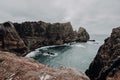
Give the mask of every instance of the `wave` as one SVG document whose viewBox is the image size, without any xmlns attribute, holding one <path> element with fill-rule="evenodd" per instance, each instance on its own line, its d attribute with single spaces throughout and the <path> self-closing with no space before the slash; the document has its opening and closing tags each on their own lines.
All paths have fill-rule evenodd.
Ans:
<svg viewBox="0 0 120 80">
<path fill-rule="evenodd" d="M 74 47 L 78 47 L 85 48 L 85 46 L 81 44 L 75 44 L 70 46 Z"/>
<path fill-rule="evenodd" d="M 58 55 L 58 53 L 45 53 L 42 55 L 46 56 L 49 56 L 54 57 Z"/>
<path fill-rule="evenodd" d="M 31 52 L 24 57 L 32 57 L 36 55 L 36 53 L 37 52 L 33 51 Z"/>
</svg>

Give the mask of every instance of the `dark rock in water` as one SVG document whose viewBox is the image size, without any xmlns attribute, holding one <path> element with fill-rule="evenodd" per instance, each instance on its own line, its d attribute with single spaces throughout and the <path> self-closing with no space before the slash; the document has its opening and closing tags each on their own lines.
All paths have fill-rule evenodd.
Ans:
<svg viewBox="0 0 120 80">
<path fill-rule="evenodd" d="M 87 40 L 90 41 L 95 42 L 95 40 Z"/>
<path fill-rule="evenodd" d="M 92 63 L 91 63 L 89 68 L 86 72 L 86 73 L 90 78 L 92 80 L 120 80 L 120 27 L 116 28 L 115 27 L 112 31 L 111 36 L 106 39 L 105 40 L 104 44 L 100 47 L 96 56 Z"/>
<path fill-rule="evenodd" d="M 45 65 L 41 64 L 30 58 L 20 57 L 19 57 L 14 54 L 6 52 L 0 52 L 0 59 L 3 58 L 4 58 L 4 62 L 3 60 L 1 61 L 0 62 L 0 80 L 89 80 L 89 78 L 83 73 L 79 71 L 77 71 L 73 69 L 65 67 L 61 67 L 60 69 L 53 69 Z"/>
<path fill-rule="evenodd" d="M 89 39 L 90 38 L 88 32 L 86 31 L 87 30 L 82 27 L 80 27 L 78 33 L 78 37 L 77 41 L 83 42 L 87 42 Z"/>
<path fill-rule="evenodd" d="M 80 28 L 78 32 L 74 31 L 73 30 L 72 26 L 70 22 L 64 23 L 54 23 L 54 24 L 42 22 L 43 21 L 38 21 L 40 22 L 30 22 L 16 23 L 12 24 L 11 22 L 7 22 L 0 25 L 0 44 L 1 46 L 4 50 L 6 49 L 7 51 L 19 53 L 19 55 L 24 55 L 22 54 L 27 55 L 23 53 L 26 53 L 37 48 L 39 48 L 43 46 L 56 45 L 60 45 L 66 43 L 75 42 L 73 41 L 78 41 L 87 42 L 85 41 L 89 40 L 89 36 L 85 29 L 84 28 Z M 1 48 L 0 49 L 2 50 Z"/>
</svg>

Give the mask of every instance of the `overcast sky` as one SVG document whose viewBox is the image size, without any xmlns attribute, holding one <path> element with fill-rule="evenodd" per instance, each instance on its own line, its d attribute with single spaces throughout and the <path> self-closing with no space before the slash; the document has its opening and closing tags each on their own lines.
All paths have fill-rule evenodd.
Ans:
<svg viewBox="0 0 120 80">
<path fill-rule="evenodd" d="M 66 22 L 70 21 L 72 24 L 74 29 L 78 29 L 81 26 L 86 28 L 89 33 L 94 34 L 110 34 L 112 29 L 112 28 L 120 26 L 120 0 L 0 0 L 0 22 L 10 21 L 15 22 L 33 21 L 43 21 L 52 23 L 59 22 Z"/>
</svg>

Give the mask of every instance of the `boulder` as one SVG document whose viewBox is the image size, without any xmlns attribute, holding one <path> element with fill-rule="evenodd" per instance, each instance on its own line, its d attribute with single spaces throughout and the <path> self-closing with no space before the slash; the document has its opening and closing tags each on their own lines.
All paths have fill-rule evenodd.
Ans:
<svg viewBox="0 0 120 80">
<path fill-rule="evenodd" d="M 19 57 L 14 54 L 7 52 L 1 52 L 0 50 L 0 79 L 3 80 L 89 80 L 89 78 L 83 73 L 70 68 L 62 67 L 59 69 L 54 69 L 47 66 L 39 63 L 32 59 L 31 58 Z"/>
<path fill-rule="evenodd" d="M 111 36 L 106 39 L 105 40 L 104 44 L 100 47 L 97 54 L 92 63 L 91 63 L 89 68 L 86 72 L 86 73 L 90 78 L 92 80 L 120 80 L 120 27 L 116 27 L 118 28 L 114 28 L 112 31 Z"/>
</svg>

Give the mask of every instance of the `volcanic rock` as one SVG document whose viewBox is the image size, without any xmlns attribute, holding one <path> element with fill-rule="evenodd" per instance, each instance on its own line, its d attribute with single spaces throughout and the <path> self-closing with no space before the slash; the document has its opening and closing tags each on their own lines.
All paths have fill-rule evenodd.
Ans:
<svg viewBox="0 0 120 80">
<path fill-rule="evenodd" d="M 80 27 L 78 31 L 78 37 L 77 41 L 83 42 L 87 42 L 89 39 L 90 38 L 88 32 L 86 31 L 87 30 L 82 27 Z"/>
<path fill-rule="evenodd" d="M 26 45 L 25 45 L 23 40 L 21 39 L 14 26 L 11 22 L 7 22 L 0 25 L 0 36 L 1 46 L 3 50 L 13 51 L 14 52 L 15 51 L 19 53 L 24 53 L 27 48 L 26 49 Z"/>
<path fill-rule="evenodd" d="M 1 52 L 0 50 L 0 80 L 89 80 L 89 78 L 83 73 L 70 68 L 62 67 L 59 69 L 53 69 L 45 65 L 41 64 L 30 58 L 20 57 L 19 57 L 14 54 L 7 52 Z"/>
<path fill-rule="evenodd" d="M 78 32 L 74 31 L 70 22 L 62 23 L 53 23 L 53 24 L 40 21 L 36 22 L 30 22 L 16 23 L 6 22 L 0 25 L 0 50 L 6 50 L 6 51 L 18 53 L 20 55 L 27 55 L 25 54 L 37 48 L 39 48 L 44 46 L 55 45 L 60 45 L 65 43 L 69 43 L 77 41 L 81 42 L 85 42 L 89 40 L 89 35 L 85 29 L 84 28 L 80 28 Z"/>
<path fill-rule="evenodd" d="M 120 27 L 116 28 L 115 27 L 112 31 L 111 36 L 106 39 L 105 40 L 104 44 L 100 47 L 97 54 L 92 63 L 91 63 L 89 68 L 86 72 L 86 73 L 90 78 L 92 80 L 120 80 Z"/>
</svg>

